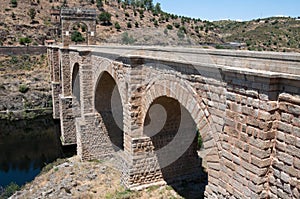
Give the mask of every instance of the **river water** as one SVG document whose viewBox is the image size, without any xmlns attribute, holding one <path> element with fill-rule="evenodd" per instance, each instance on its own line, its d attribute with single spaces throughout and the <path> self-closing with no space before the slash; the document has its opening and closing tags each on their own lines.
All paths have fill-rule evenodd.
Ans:
<svg viewBox="0 0 300 199">
<path fill-rule="evenodd" d="M 60 128 L 59 121 L 54 121 L 51 116 L 44 116 L 31 120 L 26 120 L 12 121 L 0 120 L 0 188 L 4 187 L 13 182 L 20 186 L 25 184 L 25 183 L 33 180 L 40 172 L 45 165 L 54 161 L 58 158 L 68 157 L 74 155 L 75 151 L 74 147 L 63 148 L 60 141 Z"/>
</svg>

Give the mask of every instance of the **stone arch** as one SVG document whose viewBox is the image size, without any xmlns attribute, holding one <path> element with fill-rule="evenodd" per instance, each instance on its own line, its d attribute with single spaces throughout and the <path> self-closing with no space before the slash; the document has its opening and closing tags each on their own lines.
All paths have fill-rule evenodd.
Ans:
<svg viewBox="0 0 300 199">
<path fill-rule="evenodd" d="M 213 131 L 211 130 L 209 123 L 209 118 L 210 116 L 208 110 L 205 106 L 201 98 L 197 94 L 195 90 L 187 83 L 181 79 L 179 80 L 171 75 L 162 75 L 164 76 L 159 76 L 148 83 L 148 85 L 145 90 L 145 94 L 146 98 L 143 98 L 142 106 L 144 110 L 148 110 L 150 106 L 156 98 L 162 96 L 166 96 L 178 100 L 181 105 L 187 109 L 196 123 L 199 130 L 208 128 L 209 132 Z M 207 138 L 210 141 L 212 137 L 209 136 L 209 134 L 202 134 L 203 138 Z M 145 118 L 145 111 L 143 116 L 142 114 L 142 118 Z M 144 120 L 141 122 L 144 123 Z"/>
<path fill-rule="evenodd" d="M 111 61 L 108 59 L 101 59 L 99 60 L 93 60 L 93 65 L 96 67 L 94 71 L 94 79 L 93 92 L 95 95 L 96 90 L 100 77 L 103 72 L 107 72 L 113 79 L 115 81 L 118 88 L 120 92 L 121 102 L 122 100 L 122 106 L 124 107 L 127 101 L 127 97 L 126 92 L 127 91 L 125 79 L 122 77 L 118 76 L 117 69 L 122 66 L 118 63 L 115 63 Z"/>
<path fill-rule="evenodd" d="M 102 60 L 95 73 L 96 77 L 95 79 L 94 92 L 94 109 L 101 119 L 102 125 L 104 131 L 108 136 L 115 151 L 124 150 L 124 126 L 123 122 L 124 106 L 124 100 L 120 93 L 120 89 L 118 83 L 118 79 L 116 75 L 116 72 L 113 68 L 113 64 L 106 60 Z"/>
<path fill-rule="evenodd" d="M 71 42 L 71 39 L 70 30 L 74 24 L 78 23 L 82 23 L 86 25 L 87 27 L 87 45 L 94 45 L 96 42 L 96 10 L 92 9 L 74 8 L 63 8 L 61 11 L 62 32 L 62 37 L 63 45 L 68 47 Z"/>
<path fill-rule="evenodd" d="M 220 149 L 217 143 L 217 132 L 214 132 L 214 128 L 212 128 L 211 119 L 208 110 L 202 101 L 202 99 L 197 95 L 195 90 L 185 81 L 181 79 L 176 78 L 171 75 L 162 75 L 164 76 L 159 76 L 150 82 L 149 83 L 145 90 L 145 97 L 142 102 L 143 110 L 145 110 L 142 121 L 142 124 L 144 124 L 146 120 L 148 111 L 155 101 L 163 97 L 176 101 L 186 109 L 191 118 L 195 123 L 197 129 L 198 129 L 203 141 L 204 150 L 207 154 L 205 158 L 203 158 L 207 163 L 208 183 L 215 183 L 213 187 L 219 186 L 217 182 L 219 177 L 220 163 L 220 158 L 219 153 Z M 206 188 L 210 186 L 210 184 L 208 184 Z M 144 126 L 142 131 L 144 133 Z"/>
</svg>

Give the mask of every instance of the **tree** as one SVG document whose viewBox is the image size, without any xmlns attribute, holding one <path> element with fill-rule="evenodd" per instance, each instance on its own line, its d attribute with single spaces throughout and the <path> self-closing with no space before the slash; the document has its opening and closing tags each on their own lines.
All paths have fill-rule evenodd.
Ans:
<svg viewBox="0 0 300 199">
<path fill-rule="evenodd" d="M 17 3 L 18 5 L 17 0 L 11 0 L 11 5 L 13 8 L 17 7 Z"/>
<path fill-rule="evenodd" d="M 78 31 L 74 31 L 71 36 L 71 40 L 75 42 L 81 42 L 85 41 L 85 38 L 81 36 L 83 35 L 79 32 Z"/>
<path fill-rule="evenodd" d="M 115 24 L 115 28 L 118 30 L 122 29 L 121 28 L 120 24 L 117 22 Z"/>
<path fill-rule="evenodd" d="M 103 22 L 104 25 L 110 25 L 111 24 L 110 20 L 111 22 L 111 14 L 107 12 L 102 12 L 98 17 L 101 22 Z"/>
<path fill-rule="evenodd" d="M 64 0 L 63 3 L 62 7 L 67 7 L 67 0 Z"/>
<path fill-rule="evenodd" d="M 36 10 L 34 8 L 30 8 L 29 12 L 28 13 L 28 14 L 30 17 L 32 21 L 33 21 L 36 15 Z"/>
<path fill-rule="evenodd" d="M 30 38 L 26 37 L 23 37 L 19 39 L 19 43 L 22 45 L 24 45 L 28 44 L 32 42 Z"/>
<path fill-rule="evenodd" d="M 98 9 L 101 9 L 103 7 L 103 3 L 102 0 L 97 0 L 96 4 Z"/>
</svg>

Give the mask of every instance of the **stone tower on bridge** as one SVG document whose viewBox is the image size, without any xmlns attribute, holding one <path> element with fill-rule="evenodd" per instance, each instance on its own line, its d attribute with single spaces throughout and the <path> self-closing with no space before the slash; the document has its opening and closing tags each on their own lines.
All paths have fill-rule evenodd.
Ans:
<svg viewBox="0 0 300 199">
<path fill-rule="evenodd" d="M 61 11 L 60 15 L 62 28 L 62 38 L 63 46 L 68 46 L 71 42 L 71 34 L 73 26 L 80 23 L 84 24 L 87 28 L 86 37 L 86 45 L 95 45 L 96 43 L 96 10 L 92 9 L 76 8 L 62 8 Z"/>
</svg>

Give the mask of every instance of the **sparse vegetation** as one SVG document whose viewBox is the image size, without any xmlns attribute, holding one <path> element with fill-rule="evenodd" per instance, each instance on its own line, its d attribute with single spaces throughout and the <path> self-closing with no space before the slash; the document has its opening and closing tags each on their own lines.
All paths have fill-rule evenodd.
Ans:
<svg viewBox="0 0 300 199">
<path fill-rule="evenodd" d="M 122 35 L 122 43 L 125 44 L 133 44 L 135 41 L 135 39 L 126 32 L 125 31 Z"/>
<path fill-rule="evenodd" d="M 18 4 L 17 0 L 11 0 L 10 3 L 11 3 L 11 7 L 16 8 Z"/>
<path fill-rule="evenodd" d="M 202 138 L 200 133 L 197 129 L 197 150 L 200 150 L 202 148 L 203 144 Z"/>
<path fill-rule="evenodd" d="M 20 188 L 16 183 L 12 182 L 4 188 L 4 192 L 2 193 L 0 193 L 0 198 L 6 199 L 7 198 L 8 198 L 13 195 L 16 191 L 20 190 Z"/>
<path fill-rule="evenodd" d="M 32 21 L 33 21 L 36 15 L 36 10 L 34 8 L 30 8 L 28 14 L 28 15 Z"/>
<path fill-rule="evenodd" d="M 92 8 L 97 8 L 101 11 L 98 17 L 98 22 L 103 26 L 97 26 L 97 31 L 102 33 L 97 35 L 97 42 L 109 42 L 111 37 L 118 36 L 118 42 L 121 42 L 121 34 L 118 33 L 125 27 L 133 32 L 137 28 L 157 28 L 149 31 L 161 31 L 153 42 L 162 43 L 157 40 L 164 40 L 158 37 L 165 34 L 167 28 L 169 36 L 173 36 L 175 42 L 182 43 L 182 38 L 189 38 L 184 41 L 190 40 L 192 44 L 211 44 L 210 47 L 219 47 L 231 42 L 236 42 L 241 44 L 241 49 L 259 50 L 266 51 L 295 51 L 300 52 L 299 46 L 300 36 L 300 21 L 295 18 L 287 17 L 273 17 L 243 22 L 233 21 L 227 20 L 211 22 L 206 20 L 197 19 L 164 12 L 159 3 L 153 3 L 153 0 L 134 1 L 126 0 L 111 1 L 95 0 L 85 0 L 81 1 L 67 0 L 56 1 L 50 0 L 44 1 L 34 0 L 33 5 L 38 6 L 49 7 L 53 9 L 59 9 L 63 7 L 73 6 L 78 7 L 88 4 Z M 45 39 L 51 39 L 60 40 L 60 36 L 52 32 L 56 25 L 52 23 L 48 9 L 26 6 L 27 1 L 9 0 L 3 10 L 4 13 L 16 22 L 22 22 L 21 25 L 16 26 L 12 23 L 8 24 L 4 21 L 0 45 L 17 45 L 18 41 L 13 37 L 8 37 L 8 35 L 15 35 L 20 38 L 19 32 L 26 32 L 27 37 L 31 39 L 33 45 L 39 45 L 43 43 Z M 36 31 L 36 24 L 42 24 L 40 31 Z M 26 12 L 29 17 L 24 17 L 19 13 Z M 250 45 L 246 46 L 246 41 L 251 41 Z M 22 46 L 29 43 L 19 42 Z M 174 29 L 179 29 L 182 31 L 169 31 Z M 26 26 L 28 32 L 23 30 Z M 84 29 L 78 32 L 84 32 Z M 114 26 L 107 28 L 106 26 Z"/>
<path fill-rule="evenodd" d="M 122 29 L 121 28 L 120 24 L 117 22 L 115 24 L 115 28 L 118 30 Z"/>
<path fill-rule="evenodd" d="M 26 93 L 29 89 L 29 87 L 27 85 L 23 84 L 22 83 L 19 87 L 19 92 L 24 93 Z"/>
<path fill-rule="evenodd" d="M 27 45 L 33 41 L 29 38 L 27 37 L 23 37 L 19 39 L 19 43 L 22 45 Z"/>
</svg>

